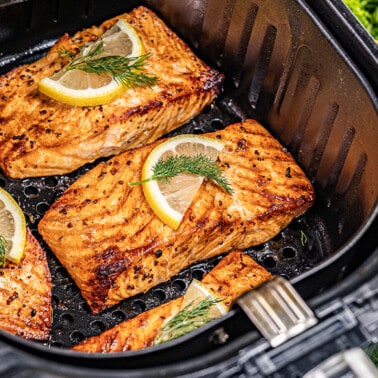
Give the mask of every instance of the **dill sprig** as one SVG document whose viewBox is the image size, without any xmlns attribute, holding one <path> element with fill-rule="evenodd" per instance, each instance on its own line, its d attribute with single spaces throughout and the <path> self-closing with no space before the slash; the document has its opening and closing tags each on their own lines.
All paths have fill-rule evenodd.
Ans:
<svg viewBox="0 0 378 378">
<path fill-rule="evenodd" d="M 150 54 L 145 54 L 138 57 L 126 57 L 118 55 L 100 55 L 103 51 L 103 42 L 101 41 L 91 47 L 88 52 L 84 54 L 85 47 L 83 47 L 80 53 L 76 55 L 67 50 L 63 50 L 60 55 L 63 57 L 67 56 L 73 59 L 64 69 L 68 71 L 76 69 L 90 73 L 94 73 L 100 75 L 106 73 L 112 76 L 113 79 L 127 88 L 130 88 L 136 86 L 152 86 L 157 82 L 157 78 L 154 74 L 142 72 L 146 64 L 146 61 Z"/>
<path fill-rule="evenodd" d="M 149 178 L 139 181 L 129 183 L 130 186 L 139 185 L 154 180 L 159 180 L 165 182 L 169 182 L 169 178 L 175 177 L 180 173 L 194 174 L 206 177 L 206 178 L 211 179 L 218 183 L 227 193 L 232 193 L 232 189 L 227 179 L 224 177 L 220 168 L 215 161 L 206 156 L 199 154 L 200 155 L 192 156 L 182 155 L 170 156 L 164 159 L 159 160 L 153 167 L 153 175 Z"/>
<path fill-rule="evenodd" d="M 307 243 L 308 239 L 307 236 L 303 230 L 300 231 L 300 235 L 301 245 L 304 247 Z"/>
<path fill-rule="evenodd" d="M 195 330 L 201 327 L 207 323 L 215 319 L 214 317 L 209 317 L 209 310 L 214 304 L 219 303 L 221 299 L 209 296 L 194 305 L 191 302 L 187 305 L 168 321 L 158 332 L 154 340 L 154 346 L 182 336 Z"/>
<path fill-rule="evenodd" d="M 1 270 L 4 266 L 6 258 L 6 250 L 7 242 L 5 238 L 1 234 L 0 237 L 0 268 Z"/>
</svg>

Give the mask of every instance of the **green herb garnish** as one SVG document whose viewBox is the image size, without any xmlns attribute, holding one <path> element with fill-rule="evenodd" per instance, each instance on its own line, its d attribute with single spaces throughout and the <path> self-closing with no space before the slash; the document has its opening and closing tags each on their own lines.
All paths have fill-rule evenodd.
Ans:
<svg viewBox="0 0 378 378">
<path fill-rule="evenodd" d="M 307 236 L 304 232 L 304 231 L 301 230 L 300 232 L 300 236 L 301 244 L 303 247 L 307 244 L 308 239 Z"/>
<path fill-rule="evenodd" d="M 153 344 L 157 345 L 182 336 L 195 330 L 201 327 L 207 323 L 215 319 L 215 318 L 208 316 L 210 308 L 215 304 L 221 302 L 221 299 L 208 296 L 208 297 L 194 305 L 190 303 L 186 306 L 173 317 L 158 331 Z"/>
<path fill-rule="evenodd" d="M 93 45 L 87 54 L 83 55 L 83 47 L 80 54 L 76 55 L 67 50 L 62 50 L 61 55 L 62 57 L 67 56 L 73 59 L 64 69 L 67 71 L 77 69 L 90 73 L 94 73 L 100 75 L 104 73 L 111 75 L 113 79 L 127 88 L 130 88 L 136 86 L 153 86 L 157 81 L 157 77 L 153 74 L 142 72 L 146 63 L 146 61 L 150 54 L 145 54 L 138 57 L 126 57 L 117 55 L 99 56 L 103 50 L 103 41 Z"/>
<path fill-rule="evenodd" d="M 0 268 L 2 269 L 4 266 L 6 258 L 6 249 L 7 243 L 6 239 L 2 236 L 0 236 Z"/>
<path fill-rule="evenodd" d="M 154 180 L 159 180 L 165 182 L 169 182 L 169 178 L 177 176 L 180 173 L 194 174 L 206 177 L 206 178 L 211 179 L 218 183 L 227 193 L 232 193 L 232 189 L 227 179 L 224 177 L 220 168 L 215 161 L 203 155 L 190 156 L 184 155 L 178 155 L 174 156 L 170 156 L 157 162 L 153 168 L 153 174 L 151 177 L 144 180 L 129 183 L 130 186 L 139 185 Z"/>
</svg>

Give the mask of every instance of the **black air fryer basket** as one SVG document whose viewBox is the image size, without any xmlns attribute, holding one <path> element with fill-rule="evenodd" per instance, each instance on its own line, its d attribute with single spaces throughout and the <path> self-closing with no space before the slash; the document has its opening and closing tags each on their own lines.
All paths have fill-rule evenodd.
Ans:
<svg viewBox="0 0 378 378">
<path fill-rule="evenodd" d="M 104 355 L 90 355 L 69 351 L 71 346 L 89 336 L 97 334 L 123 320 L 182 295 L 192 278 L 200 278 L 218 262 L 221 256 L 189 267 L 169 281 L 97 315 L 90 313 L 75 284 L 38 235 L 37 225 L 46 210 L 70 184 L 94 165 L 88 165 L 69 175 L 19 180 L 8 179 L 0 171 L 0 185 L 13 194 L 27 215 L 28 225 L 47 251 L 53 280 L 53 326 L 50 339 L 46 344 L 27 341 L 0 331 L 1 376 L 20 377 L 71 377 L 212 376 L 300 377 L 331 355 L 357 347 L 366 350 L 378 341 L 377 223 L 378 109 L 377 88 L 378 49 L 376 44 L 340 0 L 202 0 L 191 1 L 49 0 L 0 0 L 0 73 L 40 58 L 64 32 L 72 33 L 143 4 L 152 9 L 176 32 L 181 36 L 204 61 L 223 72 L 226 77 L 224 92 L 203 113 L 171 134 L 209 132 L 246 118 L 256 118 L 291 152 L 313 183 L 317 193 L 316 205 L 272 240 L 245 251 L 272 273 L 286 278 L 314 312 L 317 324 L 277 347 L 271 347 L 238 304 L 225 316 L 182 338 L 145 350 Z"/>
</svg>

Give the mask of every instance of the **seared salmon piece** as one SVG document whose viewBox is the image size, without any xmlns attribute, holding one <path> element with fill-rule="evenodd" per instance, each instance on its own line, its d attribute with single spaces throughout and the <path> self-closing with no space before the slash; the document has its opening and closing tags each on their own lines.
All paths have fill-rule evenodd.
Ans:
<svg viewBox="0 0 378 378">
<path fill-rule="evenodd" d="M 36 62 L 19 67 L 0 77 L 0 167 L 8 177 L 19 178 L 65 174 L 99 158 L 114 155 L 125 150 L 153 142 L 166 133 L 180 126 L 200 113 L 220 93 L 223 82 L 223 75 L 200 60 L 180 38 L 160 19 L 151 11 L 144 7 L 138 7 L 129 13 L 107 20 L 98 27 L 94 26 L 76 33 L 72 38 L 67 34 L 61 37 L 46 55 Z M 152 87 L 136 87 L 128 90 L 118 99 L 107 105 L 92 107 L 77 107 L 64 104 L 47 97 L 38 91 L 38 81 L 60 70 L 69 62 L 61 57 L 61 51 L 65 49 L 77 53 L 85 42 L 96 40 L 120 18 L 132 24 L 142 40 L 146 50 L 151 55 L 147 60 L 147 71 L 158 76 L 158 83 Z"/>
<path fill-rule="evenodd" d="M 169 279 L 183 269 L 196 262 L 236 249 L 242 250 L 262 243 L 274 237 L 296 217 L 304 213 L 313 203 L 315 196 L 313 186 L 290 154 L 266 129 L 254 120 L 247 120 L 229 126 L 222 130 L 205 135 L 221 140 L 226 144 L 219 156 L 219 164 L 234 191 L 231 196 L 211 180 L 205 180 L 196 194 L 181 223 L 176 231 L 163 223 L 153 212 L 146 201 L 141 186 L 129 186 L 130 182 L 139 181 L 143 164 L 150 152 L 162 139 L 150 145 L 127 151 L 105 162 L 101 162 L 71 185 L 43 216 L 38 227 L 40 233 L 51 249 L 75 281 L 93 313 L 97 313 L 127 298 L 147 291 L 154 286 Z"/>
<path fill-rule="evenodd" d="M 178 298 L 140 314 L 133 318 L 129 319 L 98 335 L 89 338 L 74 346 L 72 349 L 77 351 L 95 353 L 104 353 L 137 350 L 152 346 L 155 338 L 159 330 L 162 326 L 165 320 L 177 314 L 180 310 L 184 296 Z M 228 254 L 208 273 L 203 278 L 202 283 L 216 296 L 222 299 L 229 309 L 234 300 L 244 293 L 258 286 L 262 283 L 271 279 L 272 275 L 246 254 L 240 251 L 233 251 Z"/>
<path fill-rule="evenodd" d="M 49 338 L 52 321 L 52 316 L 51 291 L 52 283 L 51 276 L 45 252 L 28 228 L 24 256 L 19 264 L 6 261 L 4 267 L 0 271 L 0 328 L 23 338 L 33 340 L 45 340 Z"/>
</svg>

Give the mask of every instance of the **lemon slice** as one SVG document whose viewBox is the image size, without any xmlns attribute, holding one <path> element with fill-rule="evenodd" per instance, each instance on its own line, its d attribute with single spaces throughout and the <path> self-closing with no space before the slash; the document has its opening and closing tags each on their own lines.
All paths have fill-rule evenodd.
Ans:
<svg viewBox="0 0 378 378">
<path fill-rule="evenodd" d="M 207 299 L 210 297 L 215 299 L 217 298 L 200 280 L 193 279 L 188 288 L 184 296 L 183 302 L 181 306 L 182 309 L 188 306 L 192 307 L 198 304 L 198 303 Z M 218 301 L 211 306 L 207 314 L 207 317 L 212 319 L 217 318 L 224 315 L 228 312 L 228 308 L 222 301 Z"/>
<path fill-rule="evenodd" d="M 153 180 L 143 183 L 143 190 L 145 197 L 151 208 L 161 221 L 168 225 L 176 231 L 186 211 L 190 205 L 204 178 L 202 176 L 183 173 L 171 178 L 170 177 L 168 182 Z M 153 176 L 153 169 L 157 162 L 170 156 L 182 155 L 191 156 L 203 155 L 215 161 L 224 147 L 224 143 L 216 139 L 197 135 L 188 134 L 184 134 L 169 139 L 156 147 L 151 151 L 144 164 L 142 170 L 142 181 L 143 181 Z"/>
<path fill-rule="evenodd" d="M 161 327 L 157 332 L 154 342 L 154 346 L 184 335 L 197 329 L 214 319 L 225 315 L 228 311 L 228 307 L 222 302 L 221 298 L 218 297 L 212 292 L 199 280 L 193 279 L 188 288 L 184 296 L 180 307 L 177 313 L 164 320 Z"/>
<path fill-rule="evenodd" d="M 6 241 L 6 258 L 12 262 L 19 263 L 24 255 L 26 236 L 26 223 L 24 213 L 14 199 L 8 192 L 1 188 L 0 189 L 0 235 L 4 237 Z"/>
<path fill-rule="evenodd" d="M 93 106 L 107 104 L 119 97 L 125 91 L 125 87 L 118 81 L 114 80 L 110 74 L 104 73 L 100 74 L 87 72 L 77 69 L 67 70 L 63 69 L 50 77 L 43 78 L 39 83 L 39 90 L 44 94 L 54 99 L 67 104 L 78 106 Z M 87 46 L 81 53 L 85 57 L 92 49 L 102 41 L 104 47 L 98 57 L 115 55 L 127 58 L 136 58 L 144 54 L 145 50 L 142 41 L 133 27 L 122 18 L 118 22 L 102 35 L 101 39 Z"/>
</svg>

